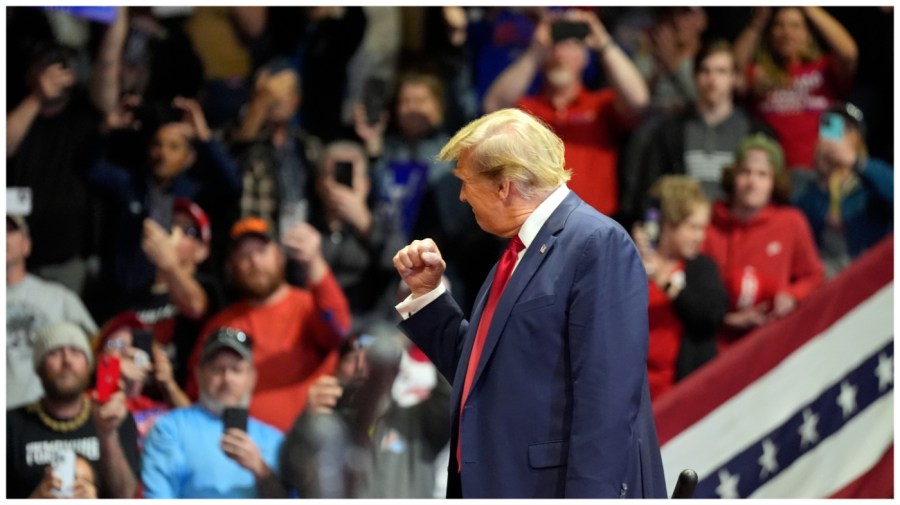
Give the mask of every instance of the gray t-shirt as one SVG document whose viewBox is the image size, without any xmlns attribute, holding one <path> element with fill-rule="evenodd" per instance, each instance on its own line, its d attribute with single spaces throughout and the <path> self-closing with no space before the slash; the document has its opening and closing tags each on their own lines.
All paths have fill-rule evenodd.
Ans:
<svg viewBox="0 0 900 505">
<path fill-rule="evenodd" d="M 60 284 L 44 280 L 31 274 L 27 274 L 21 283 L 7 286 L 7 346 L 6 401 L 7 409 L 13 408 L 33 402 L 43 395 L 43 389 L 33 366 L 33 343 L 38 332 L 47 324 L 62 321 L 66 321 L 80 325 L 89 336 L 97 331 L 97 326 L 77 295 Z"/>
<path fill-rule="evenodd" d="M 734 113 L 720 123 L 712 126 L 706 124 L 701 117 L 693 116 L 685 124 L 684 153 L 685 173 L 699 180 L 707 196 L 713 201 L 725 196 L 720 184 L 723 169 L 735 161 L 735 153 L 740 142 L 751 131 L 752 123 L 743 111 L 735 107 Z"/>
</svg>

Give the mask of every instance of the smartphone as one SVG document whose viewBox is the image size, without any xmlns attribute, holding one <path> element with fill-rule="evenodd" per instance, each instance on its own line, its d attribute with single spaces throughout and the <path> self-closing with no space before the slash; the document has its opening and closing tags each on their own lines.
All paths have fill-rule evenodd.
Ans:
<svg viewBox="0 0 900 505">
<path fill-rule="evenodd" d="M 245 432 L 247 431 L 248 415 L 248 411 L 246 408 L 232 407 L 224 408 L 223 415 L 224 431 L 226 431 L 230 428 L 236 428 Z"/>
<path fill-rule="evenodd" d="M 149 208 L 148 217 L 158 223 L 165 231 L 170 231 L 172 223 L 174 210 L 174 197 L 167 195 L 161 198 L 157 205 Z"/>
<path fill-rule="evenodd" d="M 336 181 L 341 184 L 352 188 L 353 166 L 352 162 L 346 161 L 337 161 L 334 166 L 334 176 Z"/>
<path fill-rule="evenodd" d="M 74 483 L 75 479 L 75 471 L 76 455 L 74 449 L 70 448 L 61 448 L 53 454 L 51 462 L 52 474 L 62 482 L 59 490 L 54 492 L 55 496 L 62 498 L 71 498 L 73 494 Z"/>
<path fill-rule="evenodd" d="M 105 403 L 110 399 L 111 395 L 119 390 L 120 368 L 120 362 L 117 356 L 101 355 L 97 362 L 96 388 L 97 396 L 97 400 L 101 403 Z"/>
<path fill-rule="evenodd" d="M 294 202 L 285 202 L 281 204 L 279 215 L 279 232 L 283 243 L 284 241 L 284 236 L 286 232 L 297 224 L 307 222 L 308 220 L 308 203 L 306 199 Z"/>
<path fill-rule="evenodd" d="M 377 123 L 387 104 L 388 92 L 387 81 L 376 77 L 369 77 L 365 82 L 362 95 L 362 102 L 366 117 L 367 123 L 371 125 Z"/>
<path fill-rule="evenodd" d="M 8 216 L 9 214 L 27 216 L 31 214 L 32 210 L 32 189 L 29 187 L 7 187 L 6 194 L 6 212 Z"/>
<path fill-rule="evenodd" d="M 845 120 L 843 116 L 833 113 L 823 113 L 820 119 L 819 132 L 820 138 L 835 140 L 841 140 L 844 138 L 845 126 Z"/>
<path fill-rule="evenodd" d="M 589 26 L 583 22 L 576 22 L 563 20 L 554 22 L 551 26 L 551 35 L 554 43 L 571 38 L 581 40 L 585 39 L 590 32 Z"/>
<path fill-rule="evenodd" d="M 153 336 L 152 330 L 134 328 L 132 331 L 132 342 L 133 346 L 145 352 L 151 364 L 153 361 L 153 354 L 152 350 Z"/>
<path fill-rule="evenodd" d="M 660 223 L 660 211 L 655 207 L 650 207 L 645 210 L 643 224 L 643 228 L 649 243 L 654 249 L 658 246 L 661 226 Z"/>
</svg>

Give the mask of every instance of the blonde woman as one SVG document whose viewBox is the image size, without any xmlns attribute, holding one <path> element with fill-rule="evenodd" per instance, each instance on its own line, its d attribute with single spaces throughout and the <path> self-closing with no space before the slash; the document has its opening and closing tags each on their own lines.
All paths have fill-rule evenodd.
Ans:
<svg viewBox="0 0 900 505">
<path fill-rule="evenodd" d="M 727 294 L 715 264 L 709 257 L 699 254 L 710 218 L 710 205 L 698 181 L 688 176 L 672 175 L 661 177 L 650 190 L 652 204 L 659 215 L 658 237 L 653 236 L 652 223 L 644 222 L 634 226 L 633 237 L 640 253 L 649 279 L 649 344 L 647 364 L 651 397 L 655 401 L 679 380 L 716 356 L 715 335 L 727 310 Z"/>
</svg>

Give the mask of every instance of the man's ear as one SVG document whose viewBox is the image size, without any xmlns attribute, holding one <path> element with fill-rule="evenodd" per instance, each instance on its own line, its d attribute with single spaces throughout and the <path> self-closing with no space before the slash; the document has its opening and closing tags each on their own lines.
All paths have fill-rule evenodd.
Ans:
<svg viewBox="0 0 900 505">
<path fill-rule="evenodd" d="M 25 258 L 29 258 L 31 254 L 32 248 L 32 241 L 30 235 L 26 234 L 25 233 L 23 243 L 23 255 Z"/>
<path fill-rule="evenodd" d="M 513 190 L 513 184 L 511 180 L 505 176 L 501 176 L 497 181 L 497 187 L 498 195 L 501 200 L 507 200 Z"/>
</svg>

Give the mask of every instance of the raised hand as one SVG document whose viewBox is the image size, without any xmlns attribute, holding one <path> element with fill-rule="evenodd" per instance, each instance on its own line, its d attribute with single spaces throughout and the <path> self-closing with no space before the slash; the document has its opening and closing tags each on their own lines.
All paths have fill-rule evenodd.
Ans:
<svg viewBox="0 0 900 505">
<path fill-rule="evenodd" d="M 212 136 L 212 134 L 202 110 L 202 108 L 197 100 L 181 97 L 177 97 L 173 99 L 172 105 L 183 112 L 182 122 L 190 126 L 197 139 L 202 142 L 208 142 Z"/>
<path fill-rule="evenodd" d="M 98 433 L 98 435 L 109 436 L 116 433 L 116 431 L 126 417 L 128 413 L 125 401 L 125 393 L 121 390 L 114 393 L 106 403 L 100 404 L 95 401 L 92 408 L 92 417 Z"/>
<path fill-rule="evenodd" d="M 174 226 L 172 234 L 169 233 L 153 220 L 148 218 L 144 220 L 141 247 L 150 262 L 159 269 L 165 271 L 169 271 L 175 268 L 178 263 L 177 246 L 181 239 L 183 234 L 180 228 Z"/>
<path fill-rule="evenodd" d="M 73 70 L 65 67 L 62 63 L 54 63 L 43 69 L 37 77 L 36 88 L 34 90 L 43 103 L 49 102 L 60 99 L 66 90 L 75 84 L 76 80 L 75 74 Z"/>
<path fill-rule="evenodd" d="M 221 449 L 227 456 L 252 473 L 258 478 L 263 477 L 271 472 L 262 457 L 258 448 L 246 432 L 236 428 L 230 428 L 221 436 Z"/>
<path fill-rule="evenodd" d="M 343 394 L 343 389 L 336 377 L 329 375 L 321 375 L 310 387 L 308 397 L 307 408 L 310 413 L 317 414 L 327 414 L 332 412 Z"/>
<path fill-rule="evenodd" d="M 441 277 L 447 266 L 438 248 L 432 239 L 427 239 L 414 241 L 397 252 L 393 259 L 393 263 L 401 277 L 409 287 L 414 296 L 421 296 L 437 288 L 441 281 Z"/>
</svg>

